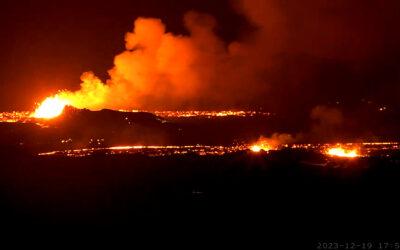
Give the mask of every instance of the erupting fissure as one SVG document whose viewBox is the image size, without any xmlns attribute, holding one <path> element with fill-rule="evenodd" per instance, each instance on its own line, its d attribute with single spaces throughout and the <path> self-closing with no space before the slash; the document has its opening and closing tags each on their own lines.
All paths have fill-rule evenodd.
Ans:
<svg viewBox="0 0 400 250">
<path fill-rule="evenodd" d="M 52 97 L 48 97 L 39 105 L 37 109 L 33 112 L 32 117 L 37 118 L 41 118 L 48 119 L 56 117 L 62 114 L 63 111 L 65 106 L 70 104 L 68 100 L 60 97 L 56 95 L 56 96 Z"/>
<path fill-rule="evenodd" d="M 54 117 L 62 112 L 63 107 L 67 104 L 80 109 L 98 110 L 102 109 L 125 110 L 139 109 L 144 110 L 175 110 L 199 107 L 225 107 L 226 103 L 247 104 L 266 87 L 261 87 L 259 76 L 269 64 L 260 62 L 260 52 L 265 50 L 265 43 L 254 53 L 255 47 L 253 43 L 243 39 L 227 43 L 216 34 L 217 23 L 215 19 L 210 15 L 189 11 L 184 15 L 183 22 L 188 34 L 175 34 L 168 31 L 165 25 L 160 19 L 139 17 L 135 20 L 133 31 L 126 33 L 125 38 L 125 51 L 115 56 L 112 68 L 108 70 L 108 77 L 104 82 L 92 72 L 82 73 L 80 89 L 76 91 L 64 90 L 44 101 L 41 107 L 35 112 L 34 117 L 47 118 Z"/>
</svg>

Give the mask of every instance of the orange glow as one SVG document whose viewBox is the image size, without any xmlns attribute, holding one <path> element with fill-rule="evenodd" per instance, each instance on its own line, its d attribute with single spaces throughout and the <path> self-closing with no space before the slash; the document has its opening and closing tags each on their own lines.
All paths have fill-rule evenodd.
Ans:
<svg viewBox="0 0 400 250">
<path fill-rule="evenodd" d="M 254 144 L 250 146 L 250 149 L 251 151 L 257 153 L 262 151 L 260 150 L 267 151 L 271 150 L 271 149 L 269 145 L 264 143 L 259 143 L 261 144 Z"/>
<path fill-rule="evenodd" d="M 63 99 L 56 95 L 57 96 L 51 97 L 47 97 L 39 106 L 34 112 L 32 116 L 36 118 L 40 118 L 49 119 L 59 116 L 63 111 L 64 107 L 70 103 L 65 99 Z"/>
<path fill-rule="evenodd" d="M 133 153 L 145 153 L 150 156 L 158 156 L 179 155 L 191 153 L 194 153 L 201 156 L 212 155 L 222 155 L 242 151 L 243 151 L 248 147 L 245 145 L 223 146 L 199 145 L 132 145 L 123 145 L 119 146 L 115 146 L 104 148 L 87 148 L 67 150 L 55 151 L 39 153 L 38 156 L 48 156 L 60 154 L 61 155 L 65 155 L 71 157 L 81 157 L 90 155 L 98 151 L 106 151 L 106 154 L 110 154 Z"/>
<path fill-rule="evenodd" d="M 271 114 L 267 112 L 251 111 L 245 111 L 241 110 L 237 111 L 230 110 L 214 111 L 212 111 L 190 110 L 192 111 L 152 111 L 157 115 L 162 117 L 171 118 L 180 118 L 201 117 L 205 117 L 209 118 L 214 117 L 223 117 L 230 116 L 243 117 L 264 116 L 270 116 Z"/>
<path fill-rule="evenodd" d="M 10 123 L 19 122 L 24 122 L 29 121 L 29 117 L 31 113 L 32 112 L 26 111 L 14 111 L 10 112 L 0 112 L 0 122 L 6 122 Z"/>
<path fill-rule="evenodd" d="M 252 145 L 250 148 L 251 151 L 256 152 L 260 152 L 261 151 L 261 147 L 257 145 Z"/>
<path fill-rule="evenodd" d="M 345 149 L 341 147 L 332 147 L 334 148 L 330 148 L 327 150 L 327 154 L 331 156 L 341 157 L 352 158 L 358 157 L 360 156 L 357 149 Z"/>
<path fill-rule="evenodd" d="M 292 136 L 288 134 L 283 134 L 275 133 L 270 137 L 265 137 L 261 136 L 256 143 L 252 144 L 249 148 L 251 151 L 256 152 L 256 153 L 261 151 L 262 150 L 264 151 L 275 150 L 279 149 L 283 147 L 287 147 L 289 143 L 293 141 L 293 140 Z"/>
</svg>

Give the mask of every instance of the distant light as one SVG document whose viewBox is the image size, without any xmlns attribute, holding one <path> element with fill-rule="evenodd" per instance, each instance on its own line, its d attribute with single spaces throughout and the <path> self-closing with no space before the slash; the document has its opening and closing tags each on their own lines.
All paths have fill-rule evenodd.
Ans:
<svg viewBox="0 0 400 250">
<path fill-rule="evenodd" d="M 379 111 L 384 111 L 388 108 L 385 106 L 381 107 L 380 106 Z"/>
</svg>

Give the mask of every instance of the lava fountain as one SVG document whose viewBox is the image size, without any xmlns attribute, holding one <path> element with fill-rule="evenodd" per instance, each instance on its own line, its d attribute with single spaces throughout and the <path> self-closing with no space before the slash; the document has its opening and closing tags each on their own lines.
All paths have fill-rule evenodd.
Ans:
<svg viewBox="0 0 400 250">
<path fill-rule="evenodd" d="M 51 97 L 47 97 L 39 106 L 34 112 L 31 116 L 35 118 L 39 118 L 50 119 L 59 116 L 63 111 L 65 106 L 69 104 L 69 100 L 63 99 L 56 95 L 57 96 Z"/>
</svg>

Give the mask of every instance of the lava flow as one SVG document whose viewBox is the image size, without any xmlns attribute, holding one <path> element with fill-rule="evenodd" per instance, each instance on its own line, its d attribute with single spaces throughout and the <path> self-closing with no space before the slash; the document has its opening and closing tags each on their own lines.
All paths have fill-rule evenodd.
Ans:
<svg viewBox="0 0 400 250">
<path fill-rule="evenodd" d="M 327 150 L 327 154 L 330 156 L 340 157 L 351 158 L 359 157 L 360 155 L 357 149 L 347 149 L 340 147 L 332 147 Z"/>
</svg>

